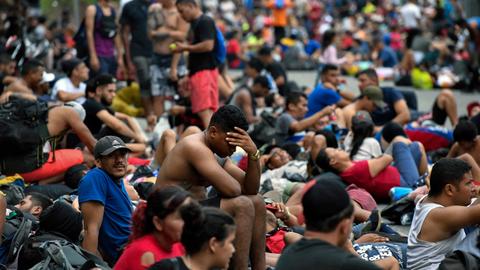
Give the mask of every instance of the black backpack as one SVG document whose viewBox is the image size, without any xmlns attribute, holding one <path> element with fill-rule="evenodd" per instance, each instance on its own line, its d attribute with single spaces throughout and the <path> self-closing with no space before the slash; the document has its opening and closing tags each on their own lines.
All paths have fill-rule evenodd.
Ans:
<svg viewBox="0 0 480 270">
<path fill-rule="evenodd" d="M 46 102 L 26 100 L 27 99 L 13 98 L 8 102 L 0 105 L 0 140 L 0 171 L 7 175 L 16 173 L 29 172 L 42 166 L 48 160 L 48 153 L 43 153 L 43 146 L 49 139 L 47 126 L 48 110 L 48 106 Z"/>
<path fill-rule="evenodd" d="M 27 240 L 19 255 L 18 262 L 18 269 L 50 269 L 54 270 L 59 269 L 89 269 L 93 268 L 110 269 L 106 262 L 75 244 L 65 239 L 65 237 L 59 234 L 53 233 L 42 233 L 31 237 Z"/>
<path fill-rule="evenodd" d="M 4 193 L 6 195 L 6 199 L 7 205 L 15 205 L 17 204 L 25 197 L 23 189 L 19 186 L 14 184 L 3 184 L 1 185 L 0 186 L 0 191 Z"/>
<path fill-rule="evenodd" d="M 112 15 L 108 17 L 105 17 L 99 5 L 95 3 L 96 11 L 94 22 L 94 26 L 98 22 L 100 22 L 100 33 L 102 37 L 109 38 L 114 38 L 117 33 L 117 27 L 115 21 L 116 14 L 114 8 L 111 9 Z M 83 19 L 78 29 L 73 38 L 74 42 L 75 40 L 76 57 L 80 59 L 85 60 L 89 57 L 89 53 L 86 32 L 85 19 Z"/>
<path fill-rule="evenodd" d="M 277 130 L 276 128 L 277 118 L 271 114 L 265 111 L 263 111 L 260 116 L 261 116 L 261 120 L 259 123 L 255 124 L 253 129 L 249 134 L 257 146 L 260 147 L 266 144 L 275 144 L 277 141 Z"/>
<path fill-rule="evenodd" d="M 33 217 L 23 213 L 15 208 L 8 208 L 12 211 L 10 213 L 6 218 L 6 222 L 4 226 L 4 230 L 1 236 L 2 240 L 0 247 L 0 265 L 6 265 L 12 263 L 15 259 L 20 249 L 27 239 L 32 232 L 38 228 L 38 224 Z"/>
</svg>

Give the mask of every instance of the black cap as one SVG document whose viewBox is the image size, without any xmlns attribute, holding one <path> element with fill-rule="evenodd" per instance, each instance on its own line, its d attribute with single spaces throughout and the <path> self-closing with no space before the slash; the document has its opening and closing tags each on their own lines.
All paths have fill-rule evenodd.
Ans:
<svg viewBox="0 0 480 270">
<path fill-rule="evenodd" d="M 76 67 L 82 63 L 84 63 L 79 59 L 75 58 L 71 58 L 73 59 L 66 60 L 62 62 L 61 66 L 64 73 L 69 77 L 71 76 L 71 74 Z"/>
<path fill-rule="evenodd" d="M 108 74 L 99 74 L 95 79 L 95 87 L 103 86 L 106 85 L 114 83 L 116 83 L 116 80 L 112 75 Z"/>
<path fill-rule="evenodd" d="M 94 156 L 95 158 L 99 158 L 101 156 L 105 156 L 110 154 L 117 150 L 124 149 L 128 150 L 130 153 L 131 151 L 119 137 L 113 136 L 106 136 L 97 141 L 97 142 L 94 149 Z"/>
<path fill-rule="evenodd" d="M 272 51 L 272 48 L 268 46 L 263 46 L 263 47 L 259 49 L 258 54 L 258 55 L 262 56 L 266 56 L 271 55 Z"/>
<path fill-rule="evenodd" d="M 306 224 L 313 223 L 327 219 L 337 214 L 346 209 L 352 204 L 349 196 L 342 185 L 335 180 L 331 179 L 323 179 L 321 180 L 313 180 L 305 185 L 302 202 Z"/>
</svg>

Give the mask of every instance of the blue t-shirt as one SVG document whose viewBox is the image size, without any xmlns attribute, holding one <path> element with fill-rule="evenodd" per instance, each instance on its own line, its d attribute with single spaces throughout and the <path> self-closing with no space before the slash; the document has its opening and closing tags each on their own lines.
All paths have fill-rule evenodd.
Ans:
<svg viewBox="0 0 480 270">
<path fill-rule="evenodd" d="M 127 193 L 122 180 L 115 182 L 103 169 L 96 168 L 89 171 L 82 179 L 79 185 L 78 192 L 79 203 L 81 204 L 85 202 L 94 201 L 101 203 L 104 207 L 104 211 L 103 220 L 100 228 L 98 241 L 99 247 L 109 258 L 117 259 L 119 254 L 118 249 L 122 247 L 127 241 L 131 231 L 132 208 L 132 204 Z"/>
<path fill-rule="evenodd" d="M 390 68 L 395 66 L 398 64 L 398 60 L 397 55 L 394 50 L 391 47 L 387 46 L 386 45 L 382 51 L 380 51 L 379 58 L 381 59 L 383 67 L 388 67 Z"/>
<path fill-rule="evenodd" d="M 396 117 L 396 113 L 394 108 L 394 104 L 399 100 L 403 99 L 403 95 L 398 91 L 393 88 L 387 87 L 382 87 L 383 97 L 383 101 L 388 105 L 384 108 L 377 108 L 371 113 L 372 119 L 375 125 L 379 126 L 383 125 L 392 120 Z"/>
<path fill-rule="evenodd" d="M 308 117 L 323 109 L 324 107 L 335 104 L 339 102 L 341 98 L 340 94 L 335 91 L 336 90 L 326 88 L 320 83 L 312 92 L 308 97 L 308 111 L 305 117 Z"/>
</svg>

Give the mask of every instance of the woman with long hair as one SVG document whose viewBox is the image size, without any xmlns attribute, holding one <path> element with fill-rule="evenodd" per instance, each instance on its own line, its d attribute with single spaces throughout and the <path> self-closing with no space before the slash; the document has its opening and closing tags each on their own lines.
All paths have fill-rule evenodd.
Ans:
<svg viewBox="0 0 480 270">
<path fill-rule="evenodd" d="M 336 33 L 335 32 L 331 30 L 326 30 L 322 37 L 320 61 L 321 64 L 331 64 L 339 66 L 344 64 L 346 61 L 346 57 L 338 58 L 337 52 L 337 49 L 335 45 L 336 39 Z"/>
<path fill-rule="evenodd" d="M 374 125 L 370 116 L 367 111 L 359 111 L 356 115 L 352 117 L 352 125 L 350 134 L 346 138 L 344 143 L 346 152 L 349 153 L 350 157 L 352 161 L 369 160 L 377 157 L 381 155 L 382 153 L 381 147 L 378 141 L 374 137 Z"/>
<path fill-rule="evenodd" d="M 155 189 L 148 197 L 147 201 L 139 204 L 133 215 L 132 232 L 128 243 L 123 253 L 115 265 L 114 269 L 126 269 L 130 270 L 141 269 L 146 269 L 154 263 L 162 259 L 176 257 L 184 254 L 184 249 L 180 241 L 184 225 L 184 221 L 181 216 L 179 210 L 182 207 L 190 203 L 190 193 L 177 186 L 169 186 L 161 189 Z"/>
<path fill-rule="evenodd" d="M 185 220 L 184 228 L 181 239 L 186 251 L 184 256 L 171 259 L 166 259 L 157 263 L 150 268 L 152 270 L 198 270 L 221 269 L 227 269 L 231 258 L 235 250 L 233 243 L 235 236 L 235 225 L 234 220 L 229 214 L 218 208 L 207 207 L 201 208 L 197 203 L 192 203 L 181 209 L 182 218 Z"/>
</svg>

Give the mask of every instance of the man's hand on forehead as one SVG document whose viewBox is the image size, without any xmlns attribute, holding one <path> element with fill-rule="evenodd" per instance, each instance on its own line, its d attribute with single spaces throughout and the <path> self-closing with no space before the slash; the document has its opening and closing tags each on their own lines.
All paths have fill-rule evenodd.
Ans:
<svg viewBox="0 0 480 270">
<path fill-rule="evenodd" d="M 226 139 L 229 144 L 234 146 L 238 146 L 242 148 L 247 154 L 252 155 L 256 153 L 257 152 L 257 148 L 255 144 L 246 131 L 240 128 L 236 127 L 235 126 L 234 131 L 228 132 L 227 133 L 227 137 Z"/>
</svg>

